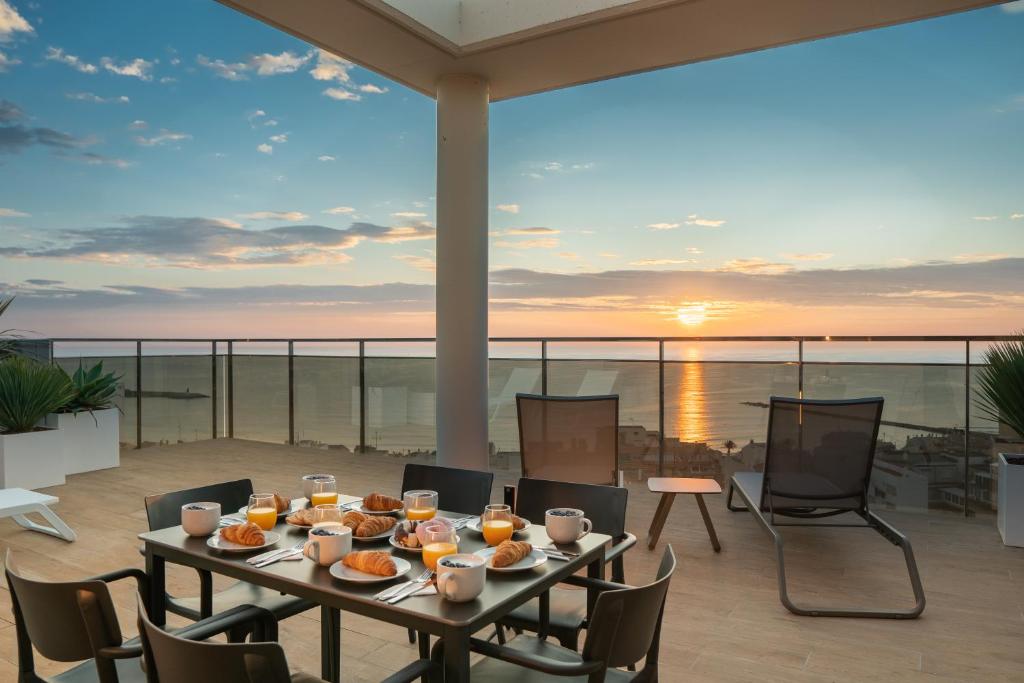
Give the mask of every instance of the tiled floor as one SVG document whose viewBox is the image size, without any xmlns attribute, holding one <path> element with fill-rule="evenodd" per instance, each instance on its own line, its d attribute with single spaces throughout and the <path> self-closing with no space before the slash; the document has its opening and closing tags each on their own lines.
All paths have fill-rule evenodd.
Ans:
<svg viewBox="0 0 1024 683">
<path fill-rule="evenodd" d="M 694 501 L 679 496 L 662 535 L 662 543 L 673 543 L 681 561 L 669 595 L 662 638 L 662 681 L 1024 681 L 1024 550 L 1003 548 L 991 517 L 966 519 L 950 514 L 917 515 L 883 514 L 911 538 L 920 565 L 929 604 L 922 618 L 912 621 L 801 618 L 790 614 L 778 603 L 772 547 L 761 529 L 745 514 L 727 512 L 721 495 L 707 500 L 723 546 L 721 554 L 713 553 Z M 247 476 L 260 488 L 296 493 L 300 475 L 312 471 L 335 472 L 342 491 L 359 494 L 375 489 L 399 492 L 402 460 L 363 457 L 238 440 L 221 440 L 124 451 L 121 468 L 69 477 L 67 485 L 48 491 L 62 498 L 57 510 L 80 536 L 74 544 L 22 530 L 9 520 L 0 520 L 0 546 L 11 549 L 23 570 L 53 580 L 77 578 L 123 566 L 142 566 L 135 535 L 146 527 L 142 498 L 145 494 Z M 790 591 L 795 600 L 822 603 L 909 605 L 912 599 L 900 552 L 871 531 L 787 530 Z M 416 657 L 403 629 L 343 613 L 343 676 L 345 681 L 377 681 Z M 316 611 L 282 622 L 281 639 L 293 668 L 319 672 L 319 629 Z M 15 680 L 18 662 L 7 585 L 0 593 L 0 681 Z M 658 499 L 641 484 L 630 484 L 629 529 L 643 540 Z M 650 577 L 661 554 L 640 545 L 627 555 L 627 580 L 640 583 Z M 113 588 L 124 632 L 134 634 L 134 598 L 129 584 Z M 192 570 L 170 568 L 168 585 L 176 593 L 194 593 L 197 584 Z M 67 666 L 37 660 L 42 673 L 53 673 Z M 497 473 L 494 490 L 496 500 L 510 477 Z"/>
</svg>

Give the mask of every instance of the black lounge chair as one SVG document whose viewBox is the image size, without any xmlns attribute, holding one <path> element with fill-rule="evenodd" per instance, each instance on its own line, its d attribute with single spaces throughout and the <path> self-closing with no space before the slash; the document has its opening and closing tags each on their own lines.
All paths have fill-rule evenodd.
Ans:
<svg viewBox="0 0 1024 683">
<path fill-rule="evenodd" d="M 862 617 L 908 619 L 918 617 L 925 608 L 925 596 L 910 542 L 905 536 L 869 509 L 868 491 L 883 403 L 881 397 L 849 400 L 816 400 L 771 397 L 764 472 L 739 472 L 731 478 L 726 507 L 733 511 L 750 511 L 774 541 L 777 557 L 777 572 L 780 600 L 789 611 L 802 616 Z M 786 526 L 817 526 L 829 528 L 872 528 L 903 551 L 916 603 L 910 610 L 872 610 L 848 608 L 822 608 L 797 606 L 788 598 L 782 537 L 777 528 Z M 814 520 L 848 513 L 857 514 L 866 524 L 831 523 L 816 521 L 777 523 L 776 517 Z M 733 493 L 739 493 L 746 507 L 733 507 Z"/>
</svg>

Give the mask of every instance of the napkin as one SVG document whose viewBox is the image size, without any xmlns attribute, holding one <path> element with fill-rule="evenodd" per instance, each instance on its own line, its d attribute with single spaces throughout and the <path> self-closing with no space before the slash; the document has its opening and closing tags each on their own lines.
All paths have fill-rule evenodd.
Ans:
<svg viewBox="0 0 1024 683">
<path fill-rule="evenodd" d="M 412 594 L 408 597 L 437 595 L 437 591 L 435 583 L 431 581 L 427 585 Z"/>
</svg>

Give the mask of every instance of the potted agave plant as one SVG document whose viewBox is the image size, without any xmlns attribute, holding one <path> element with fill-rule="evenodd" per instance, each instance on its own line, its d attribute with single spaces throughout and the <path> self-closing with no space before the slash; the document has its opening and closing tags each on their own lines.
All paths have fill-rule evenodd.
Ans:
<svg viewBox="0 0 1024 683">
<path fill-rule="evenodd" d="M 65 374 L 73 389 L 72 397 L 47 417 L 47 424 L 60 429 L 62 436 L 64 461 L 67 475 L 116 467 L 120 465 L 119 426 L 119 409 L 113 403 L 121 377 L 111 372 L 104 372 L 102 360 L 88 369 L 84 368 L 82 362 L 72 375 Z"/>
<path fill-rule="evenodd" d="M 40 363 L 20 356 L 10 355 L 0 361 L 0 488 L 16 488 L 36 489 L 65 483 L 65 471 L 62 453 L 62 436 L 58 430 L 39 425 L 48 414 L 66 404 L 74 394 L 71 384 L 65 373 L 55 366 Z"/>
<path fill-rule="evenodd" d="M 979 386 L 976 404 L 983 413 L 1020 437 L 1024 437 L 1024 332 L 1017 338 L 1009 342 L 995 344 L 986 351 L 984 358 L 986 366 L 980 369 L 978 378 Z M 1004 543 L 1009 546 L 1024 547 L 1024 454 L 1012 454 L 1000 453 L 998 457 L 997 524 Z"/>
</svg>

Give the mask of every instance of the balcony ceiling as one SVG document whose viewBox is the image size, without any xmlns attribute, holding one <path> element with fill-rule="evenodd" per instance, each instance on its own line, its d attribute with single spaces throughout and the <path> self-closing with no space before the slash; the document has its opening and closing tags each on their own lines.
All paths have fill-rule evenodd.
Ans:
<svg viewBox="0 0 1024 683">
<path fill-rule="evenodd" d="M 478 74 L 490 80 L 491 100 L 501 100 L 609 78 L 902 23 L 997 4 L 1003 0 L 429 0 L 217 0 L 226 5 L 432 97 L 439 76 L 449 73 Z"/>
</svg>

